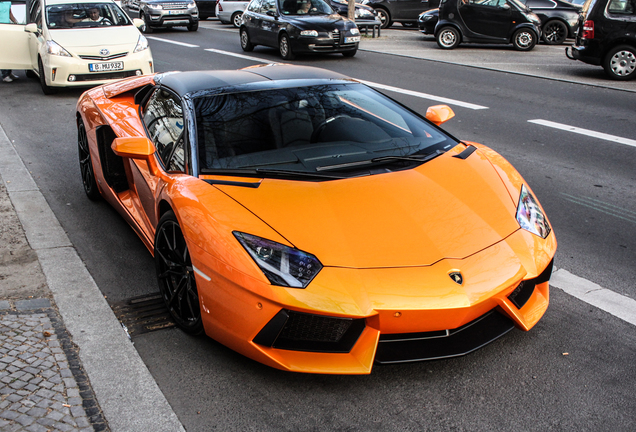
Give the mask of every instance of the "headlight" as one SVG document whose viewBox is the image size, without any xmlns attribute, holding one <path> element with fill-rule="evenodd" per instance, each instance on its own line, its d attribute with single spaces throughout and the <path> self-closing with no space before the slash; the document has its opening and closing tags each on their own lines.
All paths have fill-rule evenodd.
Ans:
<svg viewBox="0 0 636 432">
<path fill-rule="evenodd" d="M 163 9 L 162 5 L 158 4 L 148 4 L 148 7 L 151 9 L 155 9 L 159 10 Z"/>
<path fill-rule="evenodd" d="M 279 243 L 241 232 L 234 231 L 233 234 L 250 255 L 269 280 L 271 284 L 281 286 L 297 288 L 305 288 L 323 267 L 315 256 Z"/>
<path fill-rule="evenodd" d="M 516 214 L 516 218 L 521 228 L 545 239 L 550 234 L 551 229 L 546 218 L 533 195 L 529 192 L 525 185 L 522 185 L 519 201 Z"/>
<path fill-rule="evenodd" d="M 72 55 L 62 47 L 60 45 L 53 41 L 47 41 L 46 44 L 46 51 L 48 54 L 67 57 L 72 57 Z"/>
<path fill-rule="evenodd" d="M 191 2 L 187 4 L 188 8 L 192 8 L 196 7 L 196 3 L 195 2 Z"/>
<path fill-rule="evenodd" d="M 302 36 L 309 36 L 316 37 L 318 36 L 318 32 L 315 30 L 304 30 L 300 32 L 301 37 Z"/>
<path fill-rule="evenodd" d="M 358 28 L 353 28 L 351 29 L 350 30 L 350 34 L 355 35 L 359 35 L 360 33 Z"/>
<path fill-rule="evenodd" d="M 134 54 L 135 53 L 148 49 L 148 40 L 142 35 L 140 35 L 136 46 L 134 50 Z"/>
</svg>

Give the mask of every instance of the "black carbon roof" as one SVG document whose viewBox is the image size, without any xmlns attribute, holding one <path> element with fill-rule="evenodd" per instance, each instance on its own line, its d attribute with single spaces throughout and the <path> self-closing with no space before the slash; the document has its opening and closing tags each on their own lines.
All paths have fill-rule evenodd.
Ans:
<svg viewBox="0 0 636 432">
<path fill-rule="evenodd" d="M 308 79 L 315 80 L 349 80 L 350 78 L 341 74 L 320 68 L 285 64 L 270 64 L 254 66 L 238 70 L 215 70 L 203 71 L 171 72 L 155 75 L 155 82 L 168 87 L 181 96 L 189 93 L 217 88 L 228 87 L 260 82 L 284 80 L 304 80 Z"/>
</svg>

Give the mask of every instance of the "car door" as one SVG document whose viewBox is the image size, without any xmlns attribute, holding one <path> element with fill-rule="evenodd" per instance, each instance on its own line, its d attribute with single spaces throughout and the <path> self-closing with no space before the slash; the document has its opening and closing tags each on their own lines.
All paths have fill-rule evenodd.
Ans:
<svg viewBox="0 0 636 432">
<path fill-rule="evenodd" d="M 156 148 L 156 153 L 163 169 L 167 174 L 167 178 L 171 179 L 176 175 L 185 174 L 186 158 L 185 143 L 186 139 L 185 126 L 181 101 L 178 96 L 164 88 L 157 88 L 144 107 L 142 118 L 146 131 Z M 145 160 L 131 160 L 131 169 L 133 192 L 136 196 L 133 202 L 138 212 L 144 216 L 140 222 L 145 225 L 148 233 L 153 236 L 158 219 L 156 203 L 160 192 L 168 181 L 154 175 Z"/>
<path fill-rule="evenodd" d="M 417 19 L 418 15 L 422 12 L 429 9 L 427 0 L 426 2 L 420 0 L 394 0 L 390 2 L 393 10 L 395 11 L 391 18 L 395 21 L 399 21 L 401 19 L 409 19 L 413 20 Z"/>
<path fill-rule="evenodd" d="M 279 15 L 276 6 L 276 0 L 263 0 L 261 10 L 261 30 L 262 44 L 271 47 L 277 47 L 278 43 Z"/>
<path fill-rule="evenodd" d="M 261 39 L 261 22 L 262 18 L 261 15 L 262 0 L 252 0 L 249 4 L 246 10 L 248 13 L 244 14 L 243 20 L 250 39 L 252 43 L 258 44 Z"/>
<path fill-rule="evenodd" d="M 31 64 L 31 59 L 29 47 L 29 33 L 25 32 L 26 16 L 26 1 L 14 0 L 12 1 L 3 1 L 0 10 L 0 51 L 0 69 L 5 69 L 28 70 L 32 69 Z"/>
<path fill-rule="evenodd" d="M 466 2 L 460 2 L 458 11 L 465 25 L 475 35 L 468 35 L 468 37 L 478 35 L 486 39 L 506 39 L 513 24 L 513 18 L 512 7 L 508 4 L 506 0 L 469 0 Z"/>
</svg>

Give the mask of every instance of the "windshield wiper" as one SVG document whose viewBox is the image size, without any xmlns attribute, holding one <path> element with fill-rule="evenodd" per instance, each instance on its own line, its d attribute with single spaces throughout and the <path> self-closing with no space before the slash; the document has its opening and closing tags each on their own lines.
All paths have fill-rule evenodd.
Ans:
<svg viewBox="0 0 636 432">
<path fill-rule="evenodd" d="M 316 171 L 328 171 L 360 166 L 369 165 L 377 163 L 393 161 L 395 160 L 402 161 L 412 161 L 422 163 L 429 161 L 444 153 L 442 150 L 436 150 L 435 152 L 424 155 L 398 156 L 387 156 L 377 157 L 372 159 L 325 166 L 320 166 L 316 168 Z"/>
<path fill-rule="evenodd" d="M 215 175 L 238 176 L 252 177 L 266 175 L 289 178 L 290 177 L 298 177 L 328 180 L 333 179 L 340 179 L 347 178 L 341 176 L 299 171 L 283 170 L 270 169 L 266 168 L 240 169 L 205 168 L 201 169 L 201 174 Z"/>
<path fill-rule="evenodd" d="M 346 177 L 338 176 L 321 174 L 317 174 L 309 172 L 294 171 L 284 170 L 280 170 L 261 168 L 257 168 L 253 170 L 260 174 L 268 175 L 279 175 L 287 177 L 290 176 L 299 177 L 303 177 L 319 179 L 342 179 Z"/>
</svg>

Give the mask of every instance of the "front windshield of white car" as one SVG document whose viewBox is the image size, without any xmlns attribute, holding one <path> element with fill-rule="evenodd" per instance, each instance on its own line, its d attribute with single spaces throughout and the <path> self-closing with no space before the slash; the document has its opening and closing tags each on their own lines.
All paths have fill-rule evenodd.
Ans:
<svg viewBox="0 0 636 432">
<path fill-rule="evenodd" d="M 46 9 L 46 18 L 47 26 L 51 29 L 71 29 L 131 25 L 131 21 L 128 17 L 113 1 L 109 3 L 80 3 L 49 5 Z"/>
<path fill-rule="evenodd" d="M 280 10 L 283 15 L 295 15 L 299 16 L 306 15 L 317 15 L 332 14 L 333 12 L 332 7 L 322 0 L 278 0 Z"/>
<path fill-rule="evenodd" d="M 377 166 L 378 172 L 411 168 L 425 162 L 428 158 L 454 147 L 457 142 L 427 121 L 377 92 L 361 84 L 334 84 L 292 88 L 285 88 L 206 96 L 194 98 L 199 159 L 201 173 L 230 174 L 239 170 L 285 170 L 289 172 L 314 174 L 336 172 L 341 176 L 370 175 L 369 169 Z"/>
</svg>

